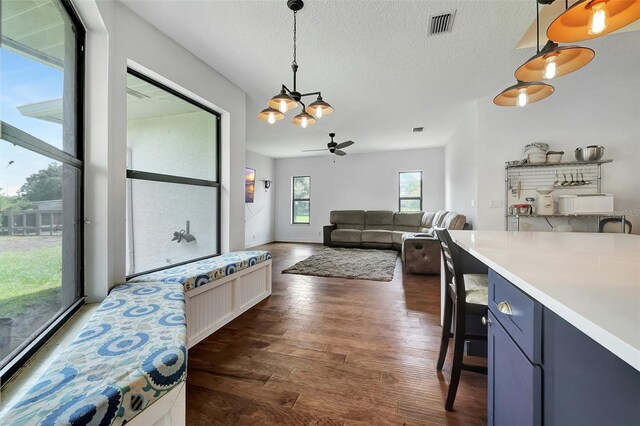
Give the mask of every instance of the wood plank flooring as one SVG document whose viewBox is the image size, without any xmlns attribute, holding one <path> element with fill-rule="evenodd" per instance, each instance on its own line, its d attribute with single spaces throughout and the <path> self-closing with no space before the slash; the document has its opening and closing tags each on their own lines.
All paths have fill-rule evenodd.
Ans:
<svg viewBox="0 0 640 426">
<path fill-rule="evenodd" d="M 463 371 L 454 412 L 445 412 L 444 403 L 450 371 L 450 358 L 441 374 L 435 369 L 440 333 L 440 296 L 438 276 L 403 275 L 399 259 L 392 282 L 363 281 L 281 274 L 282 270 L 323 249 L 322 245 L 275 243 L 259 247 L 273 253 L 273 292 L 272 296 L 221 329 L 189 351 L 187 386 L 187 425 L 269 424 L 292 425 L 486 425 L 486 376 Z"/>
</svg>

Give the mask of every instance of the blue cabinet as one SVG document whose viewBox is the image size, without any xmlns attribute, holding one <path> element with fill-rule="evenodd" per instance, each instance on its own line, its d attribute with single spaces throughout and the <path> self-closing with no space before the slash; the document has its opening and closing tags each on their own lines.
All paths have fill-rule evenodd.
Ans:
<svg viewBox="0 0 640 426">
<path fill-rule="evenodd" d="M 489 425 L 497 426 L 526 425 L 565 426 L 610 425 L 615 426 L 640 425 L 640 373 L 589 337 L 517 288 L 501 276 L 490 269 L 489 276 L 488 350 L 488 411 Z"/>
<path fill-rule="evenodd" d="M 488 380 L 489 392 L 488 396 L 489 412 L 489 425 L 506 425 L 537 426 L 541 424 L 541 369 L 539 365 L 532 364 L 490 310 L 489 312 L 488 343 Z"/>
</svg>

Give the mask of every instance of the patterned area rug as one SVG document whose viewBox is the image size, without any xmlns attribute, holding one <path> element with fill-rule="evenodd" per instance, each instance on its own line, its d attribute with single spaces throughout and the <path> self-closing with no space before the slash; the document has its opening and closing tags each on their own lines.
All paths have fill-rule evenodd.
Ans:
<svg viewBox="0 0 640 426">
<path fill-rule="evenodd" d="M 328 277 L 381 281 L 392 281 L 398 253 L 392 250 L 360 249 L 336 248 L 326 248 L 321 252 L 311 256 L 282 271 L 284 273 Z"/>
</svg>

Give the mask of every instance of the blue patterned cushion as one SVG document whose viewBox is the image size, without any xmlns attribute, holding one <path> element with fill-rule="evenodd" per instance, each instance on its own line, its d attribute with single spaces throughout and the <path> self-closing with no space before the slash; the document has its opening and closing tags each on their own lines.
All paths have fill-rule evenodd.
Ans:
<svg viewBox="0 0 640 426">
<path fill-rule="evenodd" d="M 143 282 L 154 282 L 177 283 L 184 285 L 185 291 L 193 289 L 212 281 L 214 281 L 265 261 L 272 257 L 269 251 L 237 251 L 214 257 L 139 276 L 129 280 L 130 283 Z"/>
<path fill-rule="evenodd" d="M 86 425 L 120 425 L 130 420 L 148 406 L 184 380 L 187 360 L 184 290 L 181 284 L 166 284 L 157 283 L 123 284 L 113 289 L 69 347 L 55 359 L 50 370 L 7 412 L 7 418 L 0 420 L 2 425 Z"/>
</svg>

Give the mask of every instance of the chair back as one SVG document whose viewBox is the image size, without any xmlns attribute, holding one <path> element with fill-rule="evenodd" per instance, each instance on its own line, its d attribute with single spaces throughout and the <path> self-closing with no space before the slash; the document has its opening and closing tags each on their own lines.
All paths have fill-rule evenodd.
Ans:
<svg viewBox="0 0 640 426">
<path fill-rule="evenodd" d="M 445 277 L 447 284 L 454 284 L 453 289 L 456 294 L 456 298 L 462 298 L 464 301 L 465 293 L 465 285 L 460 262 L 458 246 L 453 242 L 447 229 L 436 227 L 434 229 L 440 243 L 442 251 L 445 267 Z"/>
<path fill-rule="evenodd" d="M 600 233 L 607 232 L 611 232 L 616 233 L 620 232 L 621 226 L 622 218 L 604 218 L 600 220 L 599 231 Z M 632 223 L 628 220 L 625 219 L 625 233 L 631 234 L 632 230 Z M 609 226 L 605 225 L 612 224 Z"/>
</svg>

